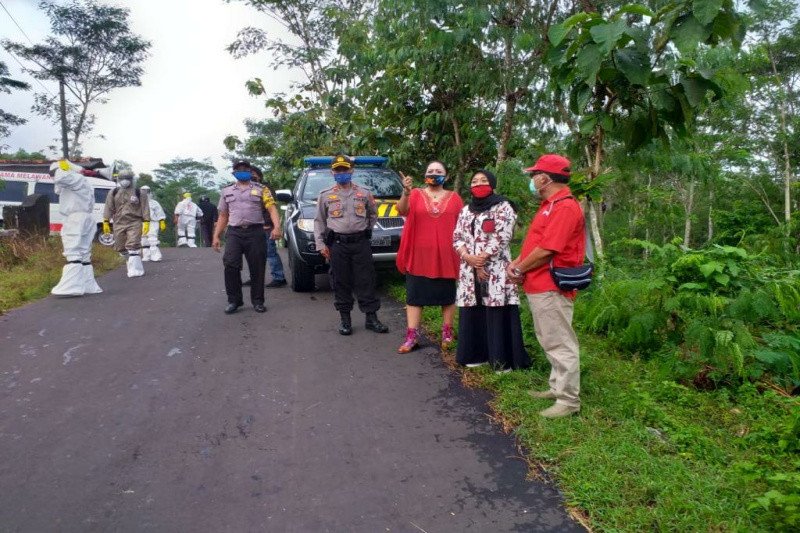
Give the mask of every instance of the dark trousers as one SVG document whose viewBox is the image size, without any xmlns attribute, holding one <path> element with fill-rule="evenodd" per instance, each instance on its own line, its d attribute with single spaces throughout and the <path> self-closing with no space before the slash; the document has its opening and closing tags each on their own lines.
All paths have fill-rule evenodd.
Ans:
<svg viewBox="0 0 800 533">
<path fill-rule="evenodd" d="M 337 310 L 348 312 L 352 310 L 354 304 L 353 291 L 357 297 L 360 310 L 365 313 L 376 312 L 380 307 L 380 301 L 376 294 L 376 276 L 371 251 L 369 239 L 363 238 L 355 242 L 341 242 L 338 238 L 331 246 L 330 271 L 331 281 L 334 291 L 334 305 Z"/>
<path fill-rule="evenodd" d="M 203 243 L 205 247 L 211 247 L 213 240 L 213 230 L 214 224 L 209 224 L 201 223 L 201 231 Z"/>
<path fill-rule="evenodd" d="M 264 286 L 266 263 L 266 257 L 264 233 L 262 225 L 255 225 L 244 228 L 236 227 L 227 227 L 225 250 L 223 257 L 225 286 L 228 302 L 238 305 L 242 305 L 243 301 L 241 271 L 243 266 L 242 255 L 246 259 L 250 273 L 252 282 L 250 289 L 251 303 L 255 305 L 264 303 Z"/>
</svg>

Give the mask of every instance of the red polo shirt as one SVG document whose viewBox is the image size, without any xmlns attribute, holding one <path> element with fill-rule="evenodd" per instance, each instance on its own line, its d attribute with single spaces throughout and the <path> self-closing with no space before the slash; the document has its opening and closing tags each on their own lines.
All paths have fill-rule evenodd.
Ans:
<svg viewBox="0 0 800 533">
<path fill-rule="evenodd" d="M 578 202 L 573 198 L 566 198 L 572 194 L 569 188 L 565 188 L 543 201 L 532 221 L 522 246 L 521 257 L 525 257 L 538 247 L 555 252 L 554 267 L 575 267 L 584 263 L 586 238 L 583 212 Z M 558 290 L 550 274 L 549 262 L 525 273 L 523 288 L 526 293 L 539 293 Z M 576 291 L 561 291 L 565 296 L 574 297 Z"/>
</svg>

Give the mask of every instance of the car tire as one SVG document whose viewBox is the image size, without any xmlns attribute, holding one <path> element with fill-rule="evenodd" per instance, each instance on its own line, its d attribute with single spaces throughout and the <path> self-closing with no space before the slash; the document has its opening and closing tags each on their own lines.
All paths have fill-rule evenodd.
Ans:
<svg viewBox="0 0 800 533">
<path fill-rule="evenodd" d="M 315 275 L 313 269 L 304 264 L 298 257 L 297 259 L 290 246 L 289 251 L 289 265 L 291 273 L 291 287 L 294 292 L 312 292 L 315 288 Z"/>
</svg>

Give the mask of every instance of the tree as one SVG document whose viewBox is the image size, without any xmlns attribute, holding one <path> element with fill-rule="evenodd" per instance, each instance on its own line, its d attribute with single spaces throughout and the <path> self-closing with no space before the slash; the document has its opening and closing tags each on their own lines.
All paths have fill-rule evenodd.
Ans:
<svg viewBox="0 0 800 533">
<path fill-rule="evenodd" d="M 257 121 L 249 120 L 244 121 L 248 136 L 243 140 L 230 134 L 222 142 L 231 153 L 227 158 L 232 161 L 246 159 L 263 171 L 265 178 L 275 188 L 289 187 L 296 177 L 296 172 L 302 163 L 303 157 L 314 153 L 325 145 L 320 138 L 301 124 L 304 114 L 298 112 L 280 118 Z M 319 128 L 319 123 L 315 121 L 306 124 L 312 128 Z"/>
<path fill-rule="evenodd" d="M 742 42 L 743 26 L 731 0 L 684 0 L 668 4 L 656 13 L 643 4 L 629 4 L 607 14 L 601 14 L 592 2 L 584 3 L 589 10 L 574 15 L 551 27 L 548 33 L 551 48 L 548 52 L 548 63 L 557 95 L 568 95 L 571 111 L 578 117 L 579 131 L 574 133 L 585 152 L 588 167 L 588 182 L 601 175 L 604 156 L 604 144 L 609 134 L 616 134 L 632 152 L 655 139 L 668 143 L 671 135 L 685 137 L 697 114 L 707 104 L 709 92 L 717 99 L 723 96 L 723 81 L 714 70 L 700 69 L 691 56 L 702 45 L 714 46 L 724 41 Z M 597 211 L 592 202 L 588 202 L 588 211 L 595 248 L 599 257 L 604 256 Z"/>
<path fill-rule="evenodd" d="M 171 162 L 163 163 L 154 171 L 155 178 L 158 182 L 165 183 L 180 183 L 186 185 L 186 192 L 191 192 L 194 190 L 214 188 L 218 185 L 218 171 L 211 162 L 207 159 L 200 161 L 190 158 L 174 158 Z"/>
<path fill-rule="evenodd" d="M 747 58 L 750 68 L 752 88 L 750 97 L 759 104 L 750 106 L 752 121 L 758 124 L 763 138 L 760 147 L 767 147 L 766 157 L 774 161 L 774 171 L 783 177 L 784 209 L 783 222 L 788 225 L 791 221 L 792 209 L 791 193 L 798 154 L 791 146 L 796 143 L 800 128 L 800 112 L 797 105 L 797 95 L 800 90 L 800 55 L 797 50 L 800 45 L 800 19 L 797 14 L 795 3 L 782 0 L 760 0 L 753 2 L 752 31 L 748 43 L 751 47 Z M 769 143 L 764 143 L 763 139 L 768 139 Z"/>
<path fill-rule="evenodd" d="M 10 73 L 6 64 L 0 61 L 0 93 L 10 94 L 12 90 L 27 90 L 31 87 L 27 83 L 8 77 Z M 10 133 L 11 126 L 23 125 L 26 121 L 22 118 L 7 112 L 0 108 L 0 138 L 7 137 Z"/>
<path fill-rule="evenodd" d="M 29 46 L 4 40 L 3 46 L 38 66 L 29 73 L 40 79 L 58 81 L 60 90 L 58 99 L 45 95 L 38 95 L 34 110 L 62 124 L 62 150 L 64 157 L 79 155 L 82 137 L 91 131 L 95 117 L 90 111 L 93 105 L 107 102 L 109 93 L 117 88 L 141 85 L 142 65 L 152 44 L 130 31 L 129 10 L 97 3 L 93 0 L 73 0 L 63 5 L 45 0 L 39 4 L 50 20 L 52 35 L 40 44 Z"/>
</svg>

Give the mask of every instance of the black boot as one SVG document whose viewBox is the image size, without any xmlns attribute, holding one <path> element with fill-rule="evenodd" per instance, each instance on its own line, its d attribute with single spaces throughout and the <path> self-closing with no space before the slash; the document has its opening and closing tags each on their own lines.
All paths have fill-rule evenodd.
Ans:
<svg viewBox="0 0 800 533">
<path fill-rule="evenodd" d="M 341 317 L 341 321 L 339 329 L 339 333 L 342 335 L 352 335 L 352 330 L 351 317 L 349 312 L 340 312 Z"/>
<path fill-rule="evenodd" d="M 389 330 L 387 326 L 380 322 L 375 312 L 371 312 L 366 314 L 366 320 L 365 325 L 366 329 L 368 329 L 378 333 L 387 333 Z"/>
</svg>

